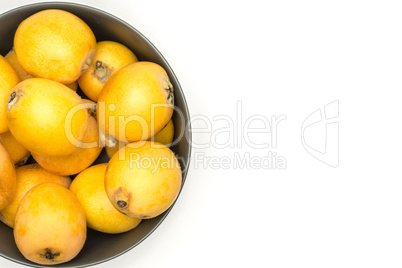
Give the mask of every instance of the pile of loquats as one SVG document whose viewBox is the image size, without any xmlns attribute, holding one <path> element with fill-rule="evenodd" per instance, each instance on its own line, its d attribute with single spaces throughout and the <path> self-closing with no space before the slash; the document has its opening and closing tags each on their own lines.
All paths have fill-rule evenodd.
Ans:
<svg viewBox="0 0 402 268">
<path fill-rule="evenodd" d="M 155 217 L 163 213 L 173 204 L 179 193 L 182 181 L 182 172 L 177 158 L 169 147 L 173 140 L 174 128 L 171 118 L 174 110 L 173 87 L 165 70 L 156 63 L 138 60 L 134 52 L 122 44 L 114 41 L 97 41 L 90 27 L 78 17 L 66 11 L 54 9 L 48 9 L 34 14 L 21 22 L 14 36 L 14 46 L 5 57 L 0 55 L 0 220 L 13 229 L 14 239 L 19 250 L 26 259 L 38 264 L 50 265 L 68 262 L 77 256 L 84 246 L 87 236 L 87 228 L 106 233 L 115 234 L 126 232 L 138 226 L 141 221 Z M 104 147 L 110 160 L 106 163 L 94 164 Z M 84 94 L 78 95 L 77 88 Z"/>
</svg>

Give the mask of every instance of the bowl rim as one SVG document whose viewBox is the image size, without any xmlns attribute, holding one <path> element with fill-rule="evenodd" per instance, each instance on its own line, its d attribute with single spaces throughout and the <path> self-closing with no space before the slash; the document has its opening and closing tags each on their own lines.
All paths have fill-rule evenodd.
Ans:
<svg viewBox="0 0 402 268">
<path fill-rule="evenodd" d="M 162 214 L 160 219 L 152 229 L 137 242 L 126 249 L 112 256 L 102 260 L 80 265 L 69 266 L 79 268 L 92 266 L 107 262 L 120 256 L 128 252 L 141 243 L 155 231 L 165 219 L 173 208 L 179 197 L 184 186 L 188 173 L 191 160 L 192 147 L 191 140 L 192 142 L 191 120 L 190 113 L 184 93 L 178 79 L 170 65 L 162 54 L 148 38 L 143 35 L 140 31 L 125 21 L 115 15 L 96 7 L 74 2 L 66 2 L 62 1 L 58 2 L 52 1 L 47 2 L 37 2 L 18 6 L 0 14 L 0 18 L 8 15 L 19 10 L 33 8 L 56 9 L 58 5 L 61 10 L 63 6 L 67 6 L 87 9 L 109 17 L 114 20 L 115 20 L 135 33 L 149 46 L 154 50 L 163 61 L 177 85 L 175 91 L 179 90 L 183 100 L 183 109 L 180 111 L 189 119 L 184 127 L 187 128 L 187 137 L 182 137 L 188 139 L 188 144 L 187 153 L 188 157 L 186 165 L 182 169 L 182 184 L 177 197 L 171 206 Z M 24 262 L 5 255 L 0 252 L 0 256 L 11 261 L 25 266 L 42 268 L 48 266 Z M 68 265 L 67 261 L 64 265 Z"/>
</svg>

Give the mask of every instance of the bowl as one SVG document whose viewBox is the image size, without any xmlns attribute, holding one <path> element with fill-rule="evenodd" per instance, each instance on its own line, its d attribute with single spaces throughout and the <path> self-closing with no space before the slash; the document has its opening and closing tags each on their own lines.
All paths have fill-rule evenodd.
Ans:
<svg viewBox="0 0 402 268">
<path fill-rule="evenodd" d="M 177 156 L 182 168 L 183 176 L 183 187 L 189 165 L 191 148 L 190 141 L 190 118 L 184 94 L 176 77 L 168 63 L 154 45 L 136 29 L 118 18 L 104 11 L 91 7 L 75 3 L 47 2 L 22 6 L 0 15 L 0 54 L 4 56 L 12 47 L 14 34 L 19 24 L 30 15 L 45 9 L 61 9 L 72 13 L 84 20 L 93 31 L 98 41 L 109 40 L 119 42 L 131 49 L 139 59 L 158 63 L 166 70 L 174 87 L 175 101 L 175 110 L 172 118 L 175 126 L 175 141 L 171 148 Z M 106 234 L 89 229 L 86 242 L 81 252 L 72 260 L 55 266 L 60 267 L 85 267 L 101 263 L 112 259 L 132 249 L 150 235 L 162 222 L 173 208 L 174 204 L 166 211 L 157 217 L 142 221 L 139 226 L 128 232 L 120 234 Z M 14 241 L 13 232 L 11 228 L 0 222 L 0 255 L 15 262 L 34 267 L 50 267 L 33 263 L 25 259 L 16 246 Z M 109 162 L 109 159 L 104 149 L 94 164 Z"/>
</svg>

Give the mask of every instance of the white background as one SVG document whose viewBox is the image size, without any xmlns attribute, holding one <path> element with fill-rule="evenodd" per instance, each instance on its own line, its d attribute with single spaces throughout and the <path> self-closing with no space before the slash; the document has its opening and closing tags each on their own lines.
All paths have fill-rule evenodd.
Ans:
<svg viewBox="0 0 402 268">
<path fill-rule="evenodd" d="M 218 158 L 224 156 L 230 159 L 236 154 L 263 156 L 272 151 L 285 158 L 287 166 L 285 170 L 247 168 L 241 169 L 217 167 L 193 161 L 183 190 L 174 208 L 160 227 L 148 238 L 129 252 L 98 267 L 269 267 L 273 268 L 316 267 L 402 267 L 402 194 L 401 171 L 402 106 L 400 100 L 402 64 L 402 7 L 399 1 L 228 1 L 209 0 L 194 2 L 181 0 L 153 1 L 94 0 L 90 1 L 74 1 L 99 8 L 119 17 L 139 30 L 161 51 L 178 77 L 185 94 L 192 116 L 203 115 L 210 119 L 213 131 L 223 124 L 212 119 L 219 115 L 235 117 L 237 104 L 241 101 L 244 120 L 257 114 L 267 117 L 285 115 L 287 119 L 277 125 L 277 148 L 255 149 L 243 142 L 234 144 L 234 148 L 219 149 L 213 146 L 203 149 L 193 148 L 193 155 Z M 339 166 L 334 168 L 312 157 L 304 148 L 301 141 L 301 125 L 312 112 L 335 100 L 339 100 Z M 0 13 L 32 1 L 1 1 Z M 194 142 L 213 142 L 211 133 L 193 133 Z M 254 143 L 270 143 L 270 133 L 250 135 Z M 8 268 L 21 266 L 0 257 L 0 267 Z M 322 133 L 309 141 L 317 147 L 322 140 Z"/>
</svg>

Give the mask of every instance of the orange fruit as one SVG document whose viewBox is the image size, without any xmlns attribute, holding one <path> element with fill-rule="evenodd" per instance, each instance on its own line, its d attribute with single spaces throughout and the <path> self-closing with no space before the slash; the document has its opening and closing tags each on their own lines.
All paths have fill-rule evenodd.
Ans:
<svg viewBox="0 0 402 268">
<path fill-rule="evenodd" d="M 159 132 L 154 136 L 147 140 L 163 144 L 169 147 L 173 140 L 174 134 L 174 127 L 173 122 L 171 119 L 166 126 Z M 108 146 L 106 143 L 105 149 L 106 147 L 106 152 L 109 158 L 110 158 L 117 152 L 121 149 L 125 147 L 128 143 L 120 141 L 118 141 L 114 144 L 111 144 L 114 146 Z"/>
<path fill-rule="evenodd" d="M 88 120 L 88 125 L 85 136 L 81 145 L 79 145 L 79 148 L 71 154 L 66 156 L 43 156 L 32 153 L 33 158 L 45 169 L 55 174 L 60 175 L 71 175 L 76 174 L 82 171 L 90 166 L 97 158 L 100 154 L 102 150 L 103 146 L 99 146 L 99 131 L 97 123 L 94 117 L 90 116 Z"/>
<path fill-rule="evenodd" d="M 88 113 L 86 109 L 81 109 L 79 105 L 82 103 L 82 99 L 73 91 L 64 85 L 47 79 L 37 78 L 31 78 L 19 83 L 13 90 L 8 101 L 7 116 L 7 121 L 12 135 L 26 148 L 32 153 L 39 155 L 50 156 L 71 155 L 77 148 L 77 147 L 84 137 L 88 122 Z"/>
<path fill-rule="evenodd" d="M 5 58 L 14 69 L 16 72 L 18 76 L 21 81 L 31 78 L 33 78 L 33 76 L 29 74 L 29 73 L 25 71 L 19 62 L 16 54 L 14 48 L 12 48 L 5 57 Z"/>
<path fill-rule="evenodd" d="M 155 142 L 163 144 L 169 147 L 173 140 L 174 134 L 174 125 L 172 120 L 170 120 L 164 128 L 148 140 Z"/>
<path fill-rule="evenodd" d="M 9 156 L 5 148 L 0 144 L 0 201 L 0 211 L 9 204 L 15 195 L 16 185 L 16 173 L 14 165 Z"/>
<path fill-rule="evenodd" d="M 16 167 L 19 166 L 24 165 L 30 156 L 30 152 L 20 143 L 12 136 L 11 132 L 8 132 L 10 131 L 0 134 L 0 143 L 2 144 L 9 154 L 12 161 Z"/>
<path fill-rule="evenodd" d="M 76 196 L 68 189 L 56 183 L 45 182 L 33 187 L 26 194 L 22 199 L 16 213 L 14 227 L 14 236 L 15 242 L 19 250 L 25 258 L 37 264 L 52 265 L 66 262 L 74 258 L 81 251 L 86 239 L 87 230 L 85 213 Z"/>
<path fill-rule="evenodd" d="M 170 121 L 173 111 L 173 88 L 166 72 L 160 65 L 149 62 L 135 62 L 124 67 L 115 73 L 105 84 L 98 99 L 98 103 L 97 116 L 100 129 L 106 134 L 113 136 L 120 141 L 131 142 L 142 140 L 146 140 L 161 130 Z"/>
<path fill-rule="evenodd" d="M 11 92 L 15 85 L 17 85 L 20 81 L 17 74 L 13 68 L 6 60 L 3 56 L 0 55 L 0 133 L 7 132 L 9 129 L 7 125 L 6 111 L 7 109 L 7 100 Z"/>
<path fill-rule="evenodd" d="M 73 82 L 65 85 L 68 87 L 72 90 L 76 92 L 78 88 L 78 82 L 76 81 Z"/>
<path fill-rule="evenodd" d="M 85 211 L 88 227 L 101 232 L 114 234 L 128 231 L 136 227 L 142 220 L 129 217 L 116 210 L 114 206 L 111 203 L 106 194 L 104 184 L 104 178 L 107 166 L 107 163 L 92 166 L 80 173 L 74 180 L 69 189 L 74 193 L 75 193 Z"/>
<path fill-rule="evenodd" d="M 148 141 L 128 144 L 124 149 L 124 155 L 120 156 L 118 152 L 111 158 L 108 164 L 105 176 L 105 189 L 109 199 L 116 209 L 130 217 L 142 219 L 147 219 L 155 217 L 159 215 L 168 209 L 172 205 L 179 193 L 182 181 L 182 175 L 180 165 L 174 154 L 169 148 L 161 144 Z"/>
<path fill-rule="evenodd" d="M 0 220 L 7 225 L 12 228 L 14 227 L 14 221 L 16 212 L 19 204 L 21 200 L 28 191 L 35 186 L 45 182 L 51 182 L 56 183 L 67 188 L 71 185 L 71 179 L 68 177 L 55 175 L 45 170 L 37 164 L 31 164 L 16 168 L 16 176 L 17 180 L 16 191 L 15 195 L 11 202 L 2 210 L 0 212 Z"/>
<path fill-rule="evenodd" d="M 79 85 L 84 94 L 94 101 L 97 101 L 104 84 L 113 74 L 121 68 L 131 63 L 139 61 L 132 51 L 122 44 L 112 41 L 101 41 L 96 45 L 95 55 L 89 68 L 82 74 L 78 80 Z"/>
<path fill-rule="evenodd" d="M 109 158 L 112 158 L 114 154 L 118 152 L 121 149 L 125 147 L 128 143 L 119 141 L 115 141 L 117 142 L 111 146 L 105 145 L 106 152 Z"/>
<path fill-rule="evenodd" d="M 70 12 L 54 9 L 49 9 L 35 13 L 20 23 L 16 31 L 14 39 L 14 48 L 19 61 L 24 70 L 35 77 L 45 78 L 66 84 L 73 82 L 88 68 L 93 58 L 96 45 L 96 39 L 90 27 L 82 20 Z"/>
<path fill-rule="evenodd" d="M 16 54 L 14 48 L 12 48 L 9 52 L 5 57 L 5 58 L 14 69 L 16 72 L 18 76 L 21 81 L 31 78 L 33 78 L 33 76 L 29 74 L 29 73 L 25 71 L 19 62 Z M 77 81 L 75 81 L 69 84 L 65 84 L 74 91 L 77 91 L 78 87 L 78 85 Z"/>
</svg>

